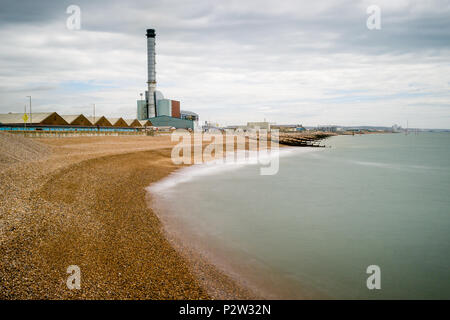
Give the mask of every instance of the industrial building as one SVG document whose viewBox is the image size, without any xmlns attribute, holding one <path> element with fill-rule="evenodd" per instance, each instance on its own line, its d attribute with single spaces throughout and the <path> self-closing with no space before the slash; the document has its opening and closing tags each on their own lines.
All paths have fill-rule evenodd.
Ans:
<svg viewBox="0 0 450 320">
<path fill-rule="evenodd" d="M 163 115 L 155 117 L 154 117 L 150 119 L 153 126 L 158 127 L 170 127 L 188 129 L 194 130 L 194 125 L 193 127 L 194 122 L 191 120 L 182 119 Z"/>
<path fill-rule="evenodd" d="M 106 127 L 112 127 L 113 125 L 108 121 L 106 117 L 102 116 L 98 117 L 87 117 L 90 122 L 95 126 Z"/>
<path fill-rule="evenodd" d="M 137 119 L 109 118 L 102 116 L 91 116 L 86 116 L 81 114 L 61 115 L 55 112 L 45 113 L 29 113 L 25 117 L 23 113 L 16 113 L 0 114 L 0 130 L 7 131 L 23 130 L 78 131 L 134 131 L 159 129 L 166 129 L 181 128 L 195 130 L 198 126 L 199 115 L 190 111 L 184 111 L 180 109 L 181 105 L 180 101 L 165 98 L 161 92 L 156 90 L 155 53 L 155 33 L 154 29 L 148 29 L 146 34 L 147 38 L 147 71 L 148 75 L 147 88 L 144 99 L 143 94 L 141 94 L 141 99 L 137 101 Z M 31 99 L 30 101 L 30 112 L 31 110 Z"/>
<path fill-rule="evenodd" d="M 337 130 L 337 126 L 333 125 L 321 125 L 317 126 L 317 128 L 318 131 L 329 132 L 336 132 Z"/>
<path fill-rule="evenodd" d="M 258 129 L 267 130 L 269 131 L 271 127 L 271 124 L 269 122 L 263 121 L 265 122 L 248 122 L 247 124 L 247 128 L 252 129 Z"/>
<path fill-rule="evenodd" d="M 146 127 L 153 126 L 153 124 L 148 120 L 138 120 L 141 125 L 141 126 L 145 128 Z"/>
<path fill-rule="evenodd" d="M 284 125 L 282 125 L 272 124 L 271 127 L 272 130 L 278 130 L 281 132 L 302 132 L 307 130 L 300 124 L 296 124 L 288 125 L 290 124 Z"/>
<path fill-rule="evenodd" d="M 127 127 L 128 125 L 124 119 L 122 118 L 107 118 L 107 120 L 111 123 L 113 127 Z"/>
<path fill-rule="evenodd" d="M 129 127 L 142 127 L 142 125 L 138 119 L 124 119 L 124 120 Z"/>
<path fill-rule="evenodd" d="M 70 125 L 85 126 L 91 126 L 93 125 L 84 115 L 80 114 L 76 115 L 64 115 L 60 116 Z"/>
<path fill-rule="evenodd" d="M 198 114 L 195 113 L 190 111 L 182 110 L 181 109 L 180 114 L 181 119 L 189 120 L 198 123 L 199 119 L 199 118 Z"/>
<path fill-rule="evenodd" d="M 143 95 L 141 93 L 141 99 L 137 101 L 137 119 L 142 120 L 149 120 L 155 126 L 165 126 L 169 127 L 191 129 L 193 130 L 197 128 L 199 119 L 198 114 L 188 111 L 181 111 L 181 105 L 180 101 L 165 98 L 161 92 L 156 90 L 155 51 L 155 38 L 156 34 L 154 29 L 147 29 L 146 35 L 147 39 L 147 75 L 148 73 L 147 90 L 145 93 L 145 100 L 143 99 Z"/>
<path fill-rule="evenodd" d="M 67 125 L 70 124 L 62 117 L 55 112 L 50 113 L 34 113 L 30 115 L 27 121 L 29 125 Z M 0 123 L 4 124 L 15 125 L 19 125 L 23 126 L 24 122 L 23 118 L 24 114 L 22 113 L 9 113 L 7 114 L 0 114 Z"/>
<path fill-rule="evenodd" d="M 23 113 L 16 113 L 0 114 L 0 130 L 3 131 L 87 131 L 124 131 L 133 132 L 145 130 L 153 125 L 149 120 L 140 121 L 136 119 L 125 120 L 121 118 L 107 118 L 103 116 L 93 117 L 87 117 L 81 114 L 77 115 L 60 115 L 55 112 L 50 113 L 37 113 L 27 114 L 25 118 Z"/>
</svg>

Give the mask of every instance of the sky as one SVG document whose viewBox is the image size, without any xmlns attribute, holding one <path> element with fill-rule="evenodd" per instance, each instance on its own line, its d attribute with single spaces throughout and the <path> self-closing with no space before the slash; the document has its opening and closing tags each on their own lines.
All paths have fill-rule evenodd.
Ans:
<svg viewBox="0 0 450 320">
<path fill-rule="evenodd" d="M 32 95 L 33 112 L 55 111 L 61 114 L 91 114 L 95 102 L 97 115 L 130 118 L 136 118 L 136 101 L 146 88 L 147 75 L 145 30 L 152 27 L 156 32 L 156 63 L 157 88 L 167 98 L 181 101 L 181 109 L 198 112 L 201 122 L 210 121 L 222 125 L 243 124 L 249 121 L 268 121 L 279 124 L 330 125 L 354 126 L 359 125 L 390 126 L 394 124 L 420 128 L 450 128 L 450 0 L 430 0 L 424 1 L 402 0 L 271 1 L 261 0 L 218 1 L 208 0 L 161 1 L 117 0 L 104 1 L 92 0 L 49 1 L 44 0 L 0 0 L 0 113 L 23 112 L 28 100 L 27 96 Z M 67 20 L 73 14 L 66 9 L 71 5 L 80 7 L 80 29 L 67 28 Z M 374 4 L 379 10 L 379 20 L 371 8 Z"/>
</svg>

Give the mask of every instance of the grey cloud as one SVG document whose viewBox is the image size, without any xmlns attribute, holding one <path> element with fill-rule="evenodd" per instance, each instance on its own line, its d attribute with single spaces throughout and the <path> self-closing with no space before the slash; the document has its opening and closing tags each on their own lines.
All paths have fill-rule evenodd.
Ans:
<svg viewBox="0 0 450 320">
<path fill-rule="evenodd" d="M 0 47 L 0 80 L 3 86 L 0 101 L 0 112 L 14 104 L 21 105 L 22 94 L 14 94 L 35 88 L 57 88 L 66 81 L 109 81 L 119 85 L 121 89 L 103 90 L 88 94 L 69 95 L 56 89 L 48 97 L 42 90 L 42 108 L 53 107 L 62 102 L 64 108 L 74 105 L 87 105 L 93 101 L 104 104 L 105 111 L 118 115 L 128 109 L 130 117 L 134 114 L 136 97 L 145 87 L 145 28 L 154 27 L 157 33 L 157 67 L 158 85 L 170 97 L 181 99 L 187 106 L 201 110 L 206 117 L 231 118 L 237 114 L 226 115 L 227 110 L 242 110 L 241 122 L 251 117 L 258 106 L 276 106 L 284 110 L 285 120 L 295 116 L 320 119 L 327 109 L 319 104 L 325 98 L 334 101 L 326 93 L 332 90 L 365 90 L 361 95 L 384 97 L 417 89 L 437 94 L 448 89 L 449 76 L 447 76 L 450 45 L 450 1 L 379 1 L 382 12 L 382 30 L 370 31 L 366 28 L 366 7 L 372 3 L 349 1 L 208 1 L 204 0 L 188 1 L 7 1 L 1 0 L 0 5 L 0 33 L 4 39 Z M 69 4 L 80 5 L 82 14 L 82 31 L 68 31 L 65 27 L 66 9 Z M 418 88 L 410 88 L 406 83 L 410 79 L 419 83 Z M 381 118 L 376 121 L 395 121 L 393 114 L 385 120 Z M 342 109 L 345 114 L 354 117 L 350 109 Z M 352 92 L 335 97 L 352 97 Z"/>
<path fill-rule="evenodd" d="M 1 87 L 0 85 L 0 92 L 7 93 L 5 92 L 12 93 L 21 93 L 25 92 L 29 93 L 30 92 L 43 91 L 47 91 L 56 89 L 58 87 L 52 86 L 40 86 L 21 88 L 13 89 L 10 87 Z"/>
<path fill-rule="evenodd" d="M 66 7 L 68 6 L 67 1 L 62 1 L 40 0 L 36 1 L 30 0 L 23 0 L 19 1 L 15 0 L 0 0 L 0 25 L 17 24 L 26 24 L 30 26 L 30 32 L 33 32 L 32 26 L 38 24 L 44 24 L 51 20 L 55 19 L 61 11 L 64 12 Z"/>
</svg>

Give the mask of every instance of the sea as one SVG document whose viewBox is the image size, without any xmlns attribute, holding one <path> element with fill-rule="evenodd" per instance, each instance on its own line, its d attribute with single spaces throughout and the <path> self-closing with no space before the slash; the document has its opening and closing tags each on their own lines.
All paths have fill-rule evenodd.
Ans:
<svg viewBox="0 0 450 320">
<path fill-rule="evenodd" d="M 167 232 L 176 232 L 179 241 L 203 251 L 207 260 L 237 280 L 270 298 L 291 299 L 450 299 L 450 133 L 403 133 L 336 136 L 322 141 L 326 148 L 289 147 L 280 149 L 278 174 L 260 175 L 261 165 L 254 161 L 242 161 L 236 164 L 202 164 L 182 169 L 148 188 L 158 212 L 164 212 L 162 220 L 172 224 Z"/>
</svg>

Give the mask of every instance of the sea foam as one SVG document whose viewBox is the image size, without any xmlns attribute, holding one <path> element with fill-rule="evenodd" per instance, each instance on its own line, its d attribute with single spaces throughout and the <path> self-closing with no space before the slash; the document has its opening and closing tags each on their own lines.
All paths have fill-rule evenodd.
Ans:
<svg viewBox="0 0 450 320">
<path fill-rule="evenodd" d="M 219 161 L 215 160 L 198 164 L 183 168 L 174 172 L 167 177 L 157 182 L 150 185 L 146 190 L 155 194 L 169 191 L 172 188 L 182 183 L 190 181 L 200 177 L 218 174 L 224 172 L 236 170 L 244 166 L 253 165 L 267 166 L 271 161 L 277 157 L 284 157 L 300 153 L 310 152 L 317 149 L 304 147 L 303 148 L 287 147 L 276 151 L 259 153 L 256 151 L 247 151 L 241 150 L 235 153 L 228 154 L 232 159 L 231 155 L 234 154 L 234 159 L 226 161 Z"/>
</svg>

